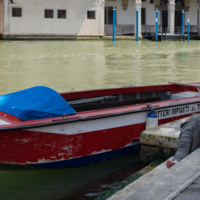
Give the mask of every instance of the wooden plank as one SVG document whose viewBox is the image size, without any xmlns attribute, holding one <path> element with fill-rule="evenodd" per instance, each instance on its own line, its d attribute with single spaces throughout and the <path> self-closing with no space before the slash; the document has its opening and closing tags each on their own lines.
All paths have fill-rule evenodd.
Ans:
<svg viewBox="0 0 200 200">
<path fill-rule="evenodd" d="M 200 87 L 200 85 L 196 84 L 187 83 L 179 82 L 167 82 L 174 85 L 179 85 L 193 87 Z"/>
</svg>

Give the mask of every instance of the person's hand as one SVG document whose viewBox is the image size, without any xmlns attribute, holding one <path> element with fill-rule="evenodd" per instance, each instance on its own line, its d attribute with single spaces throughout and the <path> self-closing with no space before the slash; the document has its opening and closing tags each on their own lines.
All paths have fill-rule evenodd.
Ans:
<svg viewBox="0 0 200 200">
<path fill-rule="evenodd" d="M 175 161 L 167 160 L 166 165 L 167 168 L 169 169 L 170 168 L 178 162 L 179 161 Z"/>
</svg>

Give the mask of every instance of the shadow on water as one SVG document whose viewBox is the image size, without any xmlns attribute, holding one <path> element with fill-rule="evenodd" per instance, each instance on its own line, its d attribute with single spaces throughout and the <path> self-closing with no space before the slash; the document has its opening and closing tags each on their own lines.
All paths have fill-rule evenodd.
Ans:
<svg viewBox="0 0 200 200">
<path fill-rule="evenodd" d="M 96 165 L 92 166 L 76 168 L 64 169 L 49 169 L 49 170 L 38 168 L 30 167 L 24 167 L 0 166 L 0 199 L 13 200 L 37 200 L 55 200 L 60 199 L 64 200 L 93 199 L 94 195 L 92 194 L 97 194 L 102 191 L 109 188 L 112 185 L 127 178 L 128 176 L 144 167 L 144 164 L 139 162 L 139 155 L 132 155 L 110 161 Z"/>
</svg>

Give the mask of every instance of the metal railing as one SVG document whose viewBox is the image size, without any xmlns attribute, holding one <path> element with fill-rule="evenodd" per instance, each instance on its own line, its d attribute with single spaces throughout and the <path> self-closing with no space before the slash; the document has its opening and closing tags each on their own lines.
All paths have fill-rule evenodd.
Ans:
<svg viewBox="0 0 200 200">
<path fill-rule="evenodd" d="M 143 25 L 142 28 L 142 35 L 145 36 L 150 35 L 155 33 L 155 25 Z M 159 25 L 158 28 L 158 33 L 162 33 L 162 26 Z"/>
<path fill-rule="evenodd" d="M 122 27 L 122 35 L 134 35 L 134 26 L 130 27 Z"/>
<path fill-rule="evenodd" d="M 155 25 L 142 25 L 141 30 L 142 35 L 145 36 L 155 33 Z M 132 27 L 122 27 L 122 35 L 134 35 L 134 26 L 130 26 Z M 159 25 L 158 28 L 158 32 L 161 33 L 162 33 L 162 26 Z"/>
<path fill-rule="evenodd" d="M 198 26 L 192 25 L 190 25 L 189 30 L 190 35 L 198 35 Z M 188 29 L 187 31 L 187 26 L 185 26 L 184 29 L 184 34 L 188 34 L 187 33 Z"/>
<path fill-rule="evenodd" d="M 173 30 L 174 30 L 174 34 L 182 34 L 182 26 L 177 27 L 165 27 L 163 28 L 160 24 L 158 27 L 158 33 L 166 34 L 170 32 L 170 28 Z M 143 36 L 145 36 L 150 35 L 155 33 L 155 25 L 142 25 L 141 30 Z M 132 27 L 122 27 L 122 35 L 134 35 L 134 26 L 130 26 Z M 191 26 L 190 27 L 190 35 L 198 35 L 198 26 L 193 25 Z M 184 26 L 184 34 L 187 34 L 187 26 Z"/>
<path fill-rule="evenodd" d="M 163 32 L 161 33 L 169 33 L 170 31 L 170 29 L 174 31 L 174 34 L 178 34 L 182 35 L 182 26 L 177 26 L 179 27 L 167 27 L 163 28 Z M 190 35 L 198 35 L 198 26 L 196 26 L 192 25 L 191 27 L 190 25 L 190 29 L 189 31 Z M 184 34 L 188 34 L 187 33 L 188 29 L 187 31 L 187 26 L 184 26 Z"/>
<path fill-rule="evenodd" d="M 165 40 L 183 40 L 183 41 L 185 40 L 185 36 L 183 35 L 182 34 L 182 27 L 163 27 L 162 36 L 165 36 L 161 38 Z M 174 33 L 173 34 L 169 34 L 170 31 L 173 31 L 174 29 Z"/>
<path fill-rule="evenodd" d="M 181 35 L 182 33 L 182 27 L 174 27 L 174 34 L 178 34 Z"/>
</svg>

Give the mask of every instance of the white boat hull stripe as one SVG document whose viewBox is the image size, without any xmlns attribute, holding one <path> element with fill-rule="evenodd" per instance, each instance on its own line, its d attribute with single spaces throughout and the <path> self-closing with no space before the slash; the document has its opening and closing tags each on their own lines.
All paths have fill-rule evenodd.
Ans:
<svg viewBox="0 0 200 200">
<path fill-rule="evenodd" d="M 0 120 L 0 125 L 6 125 L 11 124 L 3 120 Z"/>
<path fill-rule="evenodd" d="M 106 118 L 95 119 L 95 120 L 82 121 L 71 123 L 57 125 L 38 128 L 28 129 L 29 131 L 44 132 L 59 134 L 63 134 L 70 135 L 83 133 L 96 131 L 114 128 L 137 124 L 144 123 L 149 112 L 145 111 L 143 112 L 135 113 L 124 115 L 117 116 Z M 159 119 L 164 119 L 182 115 L 189 114 L 200 111 L 200 103 L 195 103 L 197 104 L 193 104 L 182 106 L 176 106 L 163 109 L 157 109 L 156 111 L 157 115 L 158 113 Z"/>
</svg>

